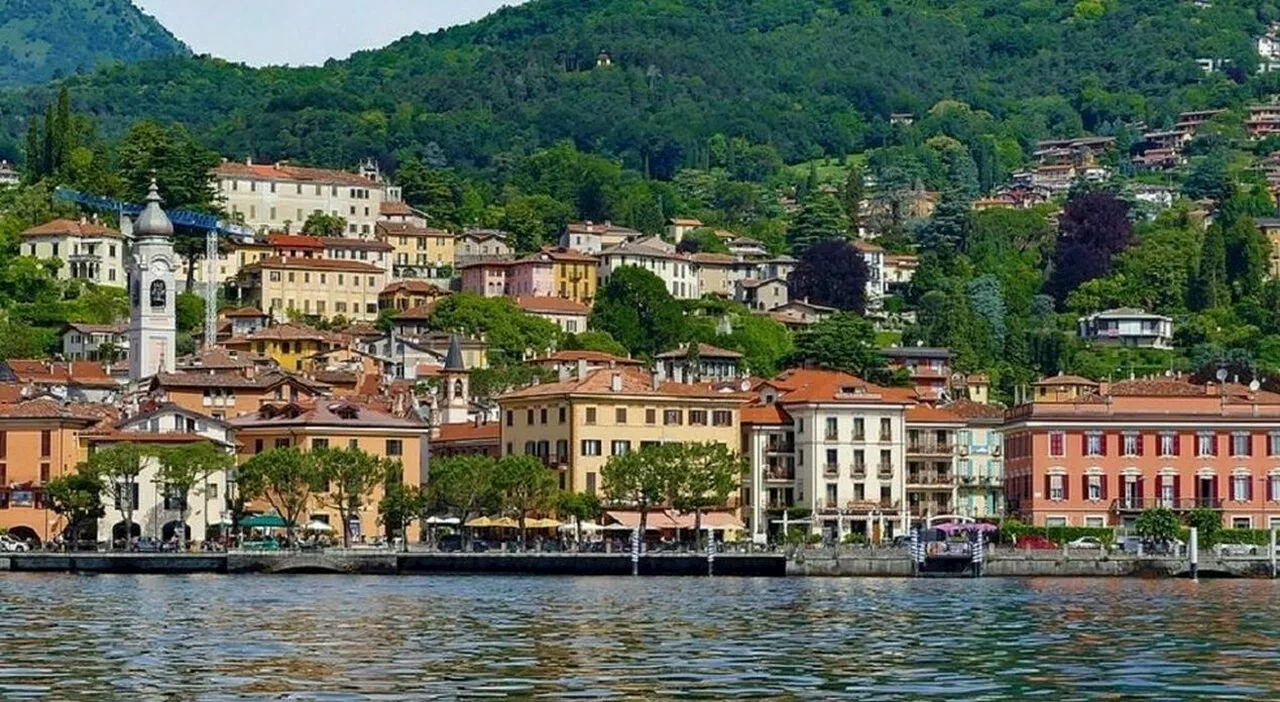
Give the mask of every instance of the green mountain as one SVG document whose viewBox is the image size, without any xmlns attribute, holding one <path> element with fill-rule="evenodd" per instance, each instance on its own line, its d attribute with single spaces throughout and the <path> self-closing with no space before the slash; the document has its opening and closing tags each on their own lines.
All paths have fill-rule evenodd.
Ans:
<svg viewBox="0 0 1280 702">
<path fill-rule="evenodd" d="M 0 5 L 0 87 L 36 84 L 90 70 L 109 62 L 131 62 L 175 54 L 186 55 L 190 50 L 155 20 L 138 9 L 128 0 L 1 0 Z"/>
<path fill-rule="evenodd" d="M 255 69 L 214 59 L 182 56 L 107 68 L 67 79 L 77 111 L 91 111 L 108 134 L 119 134 L 130 122 L 144 118 L 184 122 L 225 155 L 348 165 L 369 154 L 391 163 L 412 154 L 457 165 L 487 165 L 566 138 L 584 149 L 621 157 L 628 166 L 662 177 L 708 160 L 707 139 L 718 133 L 773 145 L 787 162 L 848 153 L 885 143 L 891 112 L 924 113 L 941 99 L 961 100 L 1000 124 L 1002 133 L 1028 146 L 1038 137 L 1112 130 L 1123 121 L 1170 124 L 1179 110 L 1239 103 L 1280 89 L 1280 72 L 1258 74 L 1254 41 L 1280 13 L 1276 0 L 1216 0 L 1206 8 L 1187 0 L 536 0 L 472 23 L 426 36 L 414 34 L 387 47 L 317 67 Z M 54 96 L 51 87 L 0 97 L 0 110 L 9 115 L 34 115 Z M 16 153 L 24 125 L 16 118 L 5 122 L 0 149 Z M 1224 59 L 1226 70 L 1205 74 L 1196 59 Z M 611 65 L 597 65 L 603 49 Z"/>
</svg>

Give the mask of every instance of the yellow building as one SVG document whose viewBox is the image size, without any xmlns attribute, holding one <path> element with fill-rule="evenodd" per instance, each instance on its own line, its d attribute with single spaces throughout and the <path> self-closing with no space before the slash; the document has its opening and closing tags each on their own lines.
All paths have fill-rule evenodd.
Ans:
<svg viewBox="0 0 1280 702">
<path fill-rule="evenodd" d="M 450 292 L 426 281 L 418 280 L 399 280 L 391 283 L 379 293 L 379 304 L 381 309 L 393 309 L 403 311 L 432 304 L 441 298 L 448 296 Z"/>
<path fill-rule="evenodd" d="M 222 344 L 227 349 L 235 352 L 242 358 L 273 361 L 282 369 L 289 371 L 300 371 L 304 369 L 304 360 L 321 353 L 337 350 L 349 346 L 349 340 L 342 335 L 294 323 L 285 323 L 263 328 L 249 334 L 229 339 Z"/>
<path fill-rule="evenodd" d="M 429 427 L 412 417 L 401 417 L 350 401 L 317 399 L 313 403 L 266 406 L 256 413 L 231 420 L 239 446 L 238 462 L 243 463 L 254 455 L 274 448 L 296 446 L 305 451 L 320 448 L 358 448 L 371 455 L 400 461 L 403 469 L 402 480 L 406 485 L 421 486 L 422 466 L 420 459 L 423 443 L 429 440 Z M 351 533 L 368 540 L 385 534 L 384 526 L 379 523 L 377 505 L 382 493 L 379 489 L 363 499 L 357 515 L 348 526 Z M 337 535 L 341 535 L 340 515 L 318 497 L 298 520 L 308 522 L 319 521 L 331 524 Z M 419 531 L 416 525 L 409 528 L 408 538 L 411 542 L 419 540 Z"/>
<path fill-rule="evenodd" d="M 387 273 L 382 267 L 358 261 L 272 256 L 246 266 L 240 271 L 237 283 L 243 303 L 257 307 L 277 321 L 287 321 L 291 313 L 327 318 L 342 316 L 351 321 L 376 321 L 378 313 L 378 295 L 386 286 Z"/>
<path fill-rule="evenodd" d="M 376 237 L 395 248 L 392 257 L 392 274 L 396 278 L 449 277 L 439 274 L 440 269 L 453 269 L 456 261 L 455 235 L 447 231 L 422 227 L 407 221 L 379 221 L 376 227 Z"/>
<path fill-rule="evenodd" d="M 573 300 L 588 305 L 592 304 L 598 289 L 598 261 L 594 256 L 562 248 L 544 248 L 543 252 L 550 257 L 553 264 L 554 296 Z"/>
<path fill-rule="evenodd" d="M 740 447 L 740 409 L 753 397 L 747 393 L 719 389 L 707 384 L 655 384 L 651 375 L 641 369 L 618 367 L 587 371 L 583 362 L 584 372 L 558 382 L 536 385 L 513 391 L 497 398 L 501 412 L 501 443 L 503 454 L 535 455 L 560 471 L 561 488 L 596 493 L 602 489 L 600 472 L 610 456 L 639 450 L 647 445 L 674 442 L 720 442 L 738 451 Z"/>
<path fill-rule="evenodd" d="M 1271 278 L 1280 278 L 1280 218 L 1266 217 L 1255 218 L 1256 224 L 1268 241 L 1269 247 L 1269 256 L 1268 273 Z"/>
</svg>

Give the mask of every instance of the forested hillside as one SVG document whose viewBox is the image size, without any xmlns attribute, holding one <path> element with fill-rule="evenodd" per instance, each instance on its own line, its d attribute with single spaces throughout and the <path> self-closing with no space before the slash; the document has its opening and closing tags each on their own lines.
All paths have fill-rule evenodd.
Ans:
<svg viewBox="0 0 1280 702">
<path fill-rule="evenodd" d="M 36 84 L 90 70 L 107 62 L 130 62 L 170 55 L 186 55 L 189 50 L 153 18 L 141 12 L 128 0 L 4 0 L 0 5 L 0 87 Z"/>
<path fill-rule="evenodd" d="M 1079 2 L 978 0 L 537 0 L 431 36 L 412 35 L 391 46 L 316 68 L 256 70 L 211 59 L 176 58 L 106 69 L 70 81 L 77 108 L 91 112 L 111 134 L 142 117 L 181 121 L 207 134 L 213 147 L 229 155 L 347 165 L 364 156 L 418 155 L 433 142 L 453 164 L 486 166 L 494 157 L 570 138 L 580 149 L 624 157 L 627 166 L 668 178 L 680 167 L 706 164 L 705 139 L 717 133 L 771 143 L 788 162 L 861 150 L 885 140 L 890 112 L 923 112 L 942 98 L 955 98 L 997 117 L 1004 132 L 1026 143 L 1039 136 L 1104 130 L 1121 120 L 1143 119 L 1154 126 L 1169 123 L 1177 111 L 1241 100 L 1280 84 L 1280 75 L 1255 76 L 1253 40 L 1280 11 L 1271 0 L 1219 0 L 1202 9 L 1185 0 L 1083 0 Z M 24 126 L 16 116 L 28 114 L 54 97 L 45 89 L 5 98 L 4 148 L 15 156 Z M 1207 76 L 1194 61 L 1203 57 L 1229 59 L 1229 70 Z M 601 49 L 611 56 L 610 67 L 596 67 Z"/>
</svg>

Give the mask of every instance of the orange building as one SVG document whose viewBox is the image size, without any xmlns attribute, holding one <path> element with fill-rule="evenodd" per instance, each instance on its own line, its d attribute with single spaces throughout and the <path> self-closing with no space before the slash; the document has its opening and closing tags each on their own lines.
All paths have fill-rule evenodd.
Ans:
<svg viewBox="0 0 1280 702">
<path fill-rule="evenodd" d="M 421 486 L 421 452 L 431 429 L 414 417 L 402 417 L 353 402 L 341 400 L 318 400 L 311 402 L 264 406 L 260 411 L 231 421 L 240 447 L 239 462 L 243 463 L 254 455 L 270 449 L 294 446 L 307 450 L 318 448 L 358 448 L 371 455 L 399 461 L 403 468 L 402 479 L 406 485 Z M 354 534 L 370 539 L 382 535 L 383 528 L 378 519 L 377 506 L 381 490 L 365 499 L 350 527 Z M 322 505 L 317 499 L 302 517 L 308 521 L 323 521 L 340 530 L 340 517 L 337 511 Z M 409 528 L 408 539 L 415 542 L 419 537 L 418 526 Z"/>
<path fill-rule="evenodd" d="M 150 392 L 155 399 L 164 402 L 171 402 L 187 410 L 211 416 L 216 419 L 225 420 L 256 412 L 265 404 L 273 402 L 308 400 L 324 396 L 331 390 L 324 384 L 301 377 L 278 371 L 261 371 L 248 367 L 239 372 L 220 372 L 213 370 L 156 374 L 151 381 Z"/>
<path fill-rule="evenodd" d="M 1007 411 L 1004 428 L 1005 490 L 1008 515 L 1042 526 L 1129 526 L 1144 509 L 1164 506 L 1180 512 L 1203 508 L 1219 512 L 1228 528 L 1280 528 L 1280 394 L 1254 390 L 1238 385 L 1197 385 L 1173 377 L 1098 384 L 1064 375 L 1038 384 L 1030 400 Z"/>
<path fill-rule="evenodd" d="M 77 403 L 64 404 L 49 397 L 0 405 L 0 526 L 17 540 L 44 542 L 57 536 L 63 528 L 60 516 L 45 508 L 44 486 L 51 480 L 74 471 L 82 459 L 79 434 L 112 417 L 110 412 L 103 407 Z"/>
</svg>

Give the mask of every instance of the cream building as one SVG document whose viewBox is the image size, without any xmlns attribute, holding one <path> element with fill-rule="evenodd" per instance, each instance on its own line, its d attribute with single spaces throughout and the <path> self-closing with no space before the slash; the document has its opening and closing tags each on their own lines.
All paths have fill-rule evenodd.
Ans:
<svg viewBox="0 0 1280 702">
<path fill-rule="evenodd" d="M 56 275 L 61 280 L 77 279 L 97 284 L 123 288 L 127 280 L 125 265 L 126 244 L 120 232 L 87 220 L 57 219 L 23 231 L 20 235 L 20 254 L 41 259 L 57 259 L 63 262 Z"/>
<path fill-rule="evenodd" d="M 604 250 L 599 255 L 599 285 L 603 287 L 614 272 L 625 266 L 640 267 L 653 273 L 663 280 L 669 292 L 678 299 L 697 299 L 701 297 L 701 288 L 696 265 L 689 256 L 639 242 L 628 242 Z"/>
<path fill-rule="evenodd" d="M 742 495 L 753 540 L 764 541 L 786 508 L 811 511 L 810 530 L 834 541 L 856 533 L 874 542 L 907 532 L 908 524 L 905 475 L 905 413 L 912 404 L 909 390 L 878 387 L 852 375 L 833 371 L 795 369 L 758 385 L 756 401 L 743 411 L 745 453 L 750 462 L 751 481 Z"/>
<path fill-rule="evenodd" d="M 349 320 L 374 322 L 378 315 L 378 295 L 387 283 L 387 272 L 376 265 L 359 261 L 273 256 L 243 267 L 237 281 L 242 303 L 261 309 L 278 322 L 288 321 L 290 310 L 305 315 L 313 315 L 325 318 L 341 315 Z"/>
<path fill-rule="evenodd" d="M 589 372 L 584 361 L 581 374 L 572 375 L 565 371 L 558 382 L 535 385 L 507 393 L 497 399 L 501 412 L 501 442 L 503 455 L 535 455 L 560 472 L 560 488 L 599 494 L 603 487 L 600 472 L 610 457 L 666 442 L 719 442 L 737 450 L 740 445 L 740 409 L 751 397 L 735 388 L 721 389 L 710 385 L 658 384 L 648 372 L 631 367 L 605 368 Z"/>
<path fill-rule="evenodd" d="M 338 170 L 297 167 L 284 162 L 269 164 L 240 163 L 227 161 L 215 168 L 213 172 L 219 194 L 224 200 L 224 208 L 248 226 L 269 231 L 300 231 L 307 217 L 314 213 L 323 213 L 344 218 L 347 223 L 346 236 L 370 238 L 380 217 L 382 203 L 388 199 L 388 186 L 377 179 L 376 172 L 366 168 L 362 175 Z"/>
<path fill-rule="evenodd" d="M 376 230 L 377 237 L 392 248 L 389 253 L 391 257 L 391 273 L 394 279 L 449 278 L 457 260 L 456 236 L 448 231 L 419 226 L 409 221 L 382 221 L 377 223 Z"/>
</svg>

